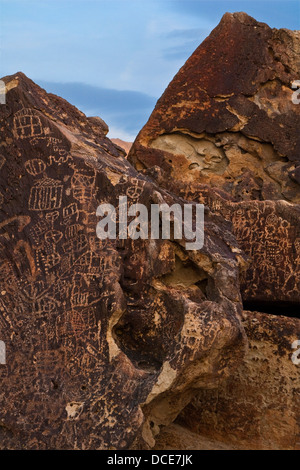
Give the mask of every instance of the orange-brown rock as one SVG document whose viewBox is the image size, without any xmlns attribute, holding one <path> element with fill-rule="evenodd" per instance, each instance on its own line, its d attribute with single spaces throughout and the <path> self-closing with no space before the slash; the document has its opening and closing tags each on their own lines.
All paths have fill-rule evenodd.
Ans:
<svg viewBox="0 0 300 470">
<path fill-rule="evenodd" d="M 226 13 L 219 24 L 182 67 L 159 100 L 151 116 L 134 143 L 128 158 L 139 170 L 155 179 L 159 184 L 185 198 L 207 204 L 213 211 L 222 215 L 233 223 L 233 231 L 242 247 L 249 257 L 250 266 L 242 281 L 242 295 L 245 302 L 278 301 L 293 305 L 300 302 L 300 260 L 299 256 L 300 232 L 299 216 L 300 188 L 298 179 L 300 152 L 299 130 L 300 126 L 300 106 L 297 91 L 292 88 L 300 73 L 300 32 L 272 29 L 243 13 Z"/>
<path fill-rule="evenodd" d="M 158 102 L 148 122 L 141 131 L 130 154 L 130 158 L 140 168 L 148 168 L 157 165 L 176 181 L 188 183 L 200 182 L 223 190 L 232 195 L 235 201 L 255 199 L 283 199 L 293 202 L 300 202 L 299 186 L 296 176 L 300 158 L 300 106 L 292 101 L 298 95 L 292 88 L 293 82 L 299 79 L 300 65 L 300 32 L 271 29 L 266 24 L 257 22 L 244 13 L 226 13 L 219 24 L 210 35 L 196 50 L 176 75 Z"/>
<path fill-rule="evenodd" d="M 194 433 L 194 441 L 204 435 L 206 439 L 216 441 L 217 446 L 222 444 L 228 448 L 289 450 L 300 449 L 300 409 L 299 352 L 292 348 L 293 343 L 300 338 L 300 322 L 295 318 L 262 314 L 257 312 L 244 312 L 243 324 L 249 340 L 249 350 L 242 364 L 234 374 L 224 384 L 213 390 L 200 391 L 197 395 L 181 414 L 177 421 Z M 172 440 L 164 438 L 165 445 Z"/>
<path fill-rule="evenodd" d="M 0 105 L 1 148 L 0 202 L 0 340 L 6 346 L 6 361 L 0 360 L 0 449 L 125 449 L 134 443 L 151 446 L 161 424 L 169 424 L 188 403 L 199 387 L 210 387 L 230 375 L 241 362 L 245 351 L 246 339 L 241 322 L 242 305 L 239 289 L 239 267 L 244 264 L 243 255 L 229 229 L 229 224 L 219 217 L 208 213 L 205 217 L 205 242 L 201 251 L 187 251 L 185 240 L 101 239 L 96 237 L 97 209 L 100 203 L 109 203 L 117 207 L 119 195 L 127 195 L 129 204 L 142 203 L 148 208 L 158 201 L 183 204 L 183 200 L 162 189 L 149 178 L 138 173 L 106 136 L 106 126 L 97 118 L 90 119 L 61 98 L 46 93 L 21 73 L 4 78 L 7 92 L 5 105 Z M 173 401 L 172 407 L 162 412 L 161 405 L 168 399 Z"/>
<path fill-rule="evenodd" d="M 132 144 L 132 142 L 128 142 L 118 138 L 112 138 L 111 141 L 116 145 L 124 150 L 125 150 L 126 154 L 128 154 L 131 148 Z"/>
</svg>

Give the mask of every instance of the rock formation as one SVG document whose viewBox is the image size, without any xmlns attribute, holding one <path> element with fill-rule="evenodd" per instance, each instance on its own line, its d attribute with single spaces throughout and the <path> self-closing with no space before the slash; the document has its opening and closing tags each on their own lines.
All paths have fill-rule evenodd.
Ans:
<svg viewBox="0 0 300 470">
<path fill-rule="evenodd" d="M 129 160 L 140 170 L 151 175 L 163 186 L 183 197 L 206 204 L 213 210 L 233 222 L 233 230 L 240 244 L 252 261 L 242 283 L 243 300 L 251 302 L 276 301 L 291 303 L 300 302 L 299 252 L 300 234 L 299 218 L 300 182 L 296 176 L 299 172 L 300 150 L 299 130 L 300 126 L 300 110 L 292 84 L 299 78 L 300 64 L 300 32 L 272 29 L 243 13 L 224 15 L 221 22 L 182 67 L 158 102 L 148 122 L 140 132 L 129 155 Z"/>
<path fill-rule="evenodd" d="M 299 437 L 299 365 L 291 360 L 292 346 L 299 338 L 299 320 L 296 316 L 299 305 L 299 130 L 300 108 L 292 83 L 299 78 L 299 33 L 286 30 L 273 30 L 242 13 L 224 15 L 222 21 L 185 64 L 164 93 L 126 158 L 126 152 L 107 138 L 108 127 L 100 117 L 89 118 L 61 98 L 45 92 L 20 72 L 5 78 L 6 104 L 0 106 L 0 341 L 5 345 L 6 361 L 0 361 L 0 449 L 128 449 L 175 448 L 180 440 L 181 448 L 296 448 Z M 98 204 L 118 205 L 119 196 L 126 196 L 128 205 L 144 204 L 150 212 L 150 204 L 205 204 L 204 246 L 199 250 L 187 250 L 187 239 L 99 239 L 96 234 Z M 269 316 L 268 311 L 284 316 Z"/>
<path fill-rule="evenodd" d="M 299 367 L 291 361 L 291 346 L 295 340 L 300 339 L 300 323 L 298 319 L 264 314 L 252 311 L 243 313 L 243 323 L 249 342 L 249 350 L 241 366 L 228 380 L 217 389 L 211 390 L 201 390 L 183 412 L 178 421 L 199 435 L 211 440 L 215 440 L 228 446 L 249 449 L 283 449 L 287 450 L 300 449 L 299 408 Z"/>
<path fill-rule="evenodd" d="M 199 252 L 185 250 L 185 240 L 110 239 L 102 240 L 96 237 L 97 208 L 100 203 L 110 203 L 117 207 L 119 195 L 127 195 L 128 204 L 162 202 L 183 204 L 182 200 L 160 188 L 147 177 L 138 173 L 106 136 L 107 128 L 101 119 L 86 117 L 63 99 L 46 93 L 21 73 L 3 78 L 7 89 L 6 104 L 0 107 L 1 146 L 0 301 L 0 338 L 6 345 L 6 364 L 1 365 L 0 448 L 19 449 L 124 449 L 131 445 L 151 446 L 161 424 L 169 424 L 189 401 L 199 387 L 210 386 L 229 376 L 242 360 L 247 342 L 241 322 L 242 307 L 238 280 L 240 267 L 246 263 L 227 222 L 207 211 L 204 248 Z M 162 413 L 159 408 L 171 397 L 174 405 Z"/>
<path fill-rule="evenodd" d="M 125 149 L 126 154 L 128 154 L 131 148 L 132 144 L 132 142 L 128 142 L 120 139 L 118 138 L 112 138 L 111 140 L 116 146 L 121 147 L 124 151 Z"/>
<path fill-rule="evenodd" d="M 142 174 L 151 176 L 159 185 L 186 199 L 205 204 L 215 213 L 232 222 L 232 229 L 249 262 L 247 270 L 240 274 L 241 292 L 245 308 L 286 316 L 299 317 L 292 320 L 273 316 L 271 321 L 266 315 L 253 313 L 253 322 L 258 322 L 259 328 L 253 328 L 250 311 L 246 331 L 253 348 L 259 348 L 258 361 L 248 359 L 228 383 L 214 392 L 201 392 L 183 414 L 181 421 L 204 436 L 250 447 L 279 448 L 299 446 L 300 406 L 297 400 L 292 403 L 290 397 L 299 395 L 299 367 L 291 362 L 291 344 L 299 338 L 300 270 L 300 206 L 299 175 L 300 167 L 300 101 L 296 83 L 300 76 L 300 31 L 272 29 L 243 13 L 227 13 L 211 34 L 196 50 L 176 75 L 158 102 L 151 116 L 134 143 L 128 158 Z M 277 351 L 280 335 L 285 336 L 284 345 Z M 271 360 L 269 355 L 280 355 L 280 360 Z M 238 402 L 238 413 L 232 412 Z M 266 398 L 261 390 L 266 388 Z M 171 434 L 166 427 L 164 433 Z M 269 381 L 263 377 L 269 374 Z M 276 422 L 275 415 L 282 425 Z"/>
</svg>

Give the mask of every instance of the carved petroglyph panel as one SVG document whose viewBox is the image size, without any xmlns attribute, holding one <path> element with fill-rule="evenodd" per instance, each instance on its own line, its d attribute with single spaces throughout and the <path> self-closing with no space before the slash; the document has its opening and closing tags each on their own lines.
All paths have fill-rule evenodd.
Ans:
<svg viewBox="0 0 300 470">
<path fill-rule="evenodd" d="M 41 118 L 39 113 L 33 109 L 27 108 L 23 108 L 23 109 L 15 113 L 13 122 L 14 128 L 14 134 L 16 138 L 24 139 L 31 138 L 45 138 L 49 134 L 50 130 L 42 124 Z"/>
<path fill-rule="evenodd" d="M 28 206 L 30 210 L 38 211 L 41 210 L 50 210 L 59 209 L 61 206 L 62 198 L 63 186 L 60 181 L 51 179 L 51 178 L 44 177 L 43 179 L 38 181 L 31 189 L 29 201 Z"/>
<path fill-rule="evenodd" d="M 31 94 L 26 91 L 33 85 L 29 82 L 23 87 L 10 90 L 9 101 L 12 111 L 10 121 L 1 121 L 9 138 L 13 131 L 15 137 L 3 150 L 4 162 L 1 172 L 0 191 L 5 197 L 7 216 L 0 223 L 0 327 L 4 326 L 7 336 L 0 338 L 8 343 L 10 374 L 1 372 L 1 388 L 10 406 L 0 408 L 0 421 L 13 433 L 1 432 L 0 448 L 17 447 L 20 441 L 23 448 L 63 448 L 127 448 L 141 431 L 144 418 L 141 406 L 153 388 L 164 365 L 174 358 L 174 376 L 180 377 L 187 361 L 194 361 L 203 342 L 180 337 L 185 311 L 182 307 L 183 292 L 175 286 L 168 286 L 158 279 L 172 271 L 175 257 L 173 243 L 159 240 L 99 240 L 96 235 L 96 209 L 102 201 L 117 205 L 119 195 L 127 196 L 127 204 L 140 203 L 149 208 L 152 196 L 172 203 L 176 201 L 170 193 L 162 194 L 149 178 L 139 175 L 107 138 L 94 135 L 84 115 L 57 97 L 52 97 L 36 87 Z M 210 243 L 205 248 L 209 260 L 217 253 L 229 270 L 238 270 L 237 261 L 223 251 L 211 229 Z M 239 341 L 224 340 L 224 346 L 233 347 L 233 355 L 238 357 L 245 341 L 242 333 Z M 199 287 L 193 285 L 188 293 L 198 306 L 203 300 Z M 117 327 L 124 331 L 122 341 L 117 334 Z M 24 101 L 27 109 L 14 109 Z M 134 329 L 130 330 L 127 319 L 133 320 Z M 229 291 L 239 292 L 233 282 Z M 222 289 L 216 276 L 216 291 Z M 16 425 L 16 416 L 24 417 Z M 6 171 L 8 164 L 12 167 L 10 174 Z M 85 403 L 78 411 L 76 406 Z"/>
<path fill-rule="evenodd" d="M 4 165 L 6 161 L 6 159 L 1 153 L 0 156 L 0 171 Z"/>
<path fill-rule="evenodd" d="M 245 299 L 265 298 L 271 301 L 275 299 L 294 302 L 299 299 L 300 279 L 300 266 L 296 251 L 293 247 L 293 240 L 298 238 L 299 230 L 299 225 L 293 213 L 292 207 L 286 206 L 280 202 L 256 202 L 252 201 L 251 208 L 245 203 L 241 204 L 240 208 L 235 211 L 232 219 L 234 232 L 241 246 L 250 257 L 250 265 L 247 271 L 242 274 L 243 294 Z M 231 208 L 235 210 L 235 204 Z"/>
</svg>

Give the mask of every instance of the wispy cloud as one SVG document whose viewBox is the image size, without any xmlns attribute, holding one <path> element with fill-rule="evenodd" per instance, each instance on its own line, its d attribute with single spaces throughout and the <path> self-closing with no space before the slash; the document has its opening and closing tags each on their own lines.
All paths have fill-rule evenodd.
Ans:
<svg viewBox="0 0 300 470">
<path fill-rule="evenodd" d="M 172 31 L 165 33 L 163 36 L 169 39 L 189 39 L 198 40 L 198 41 L 202 40 L 203 36 L 204 35 L 208 34 L 211 30 L 204 28 L 192 28 L 190 29 L 176 29 Z"/>
<path fill-rule="evenodd" d="M 184 61 L 188 59 L 191 54 L 192 54 L 199 44 L 199 41 L 188 41 L 178 45 L 169 47 L 164 49 L 162 52 L 164 59 L 169 60 L 179 60 Z"/>
<path fill-rule="evenodd" d="M 123 91 L 112 89 L 94 86 L 82 83 L 73 82 L 69 83 L 49 82 L 37 79 L 37 83 L 49 92 L 56 94 L 64 98 L 77 107 L 87 115 L 92 116 L 98 115 L 107 122 L 111 130 L 109 134 L 115 137 L 125 138 L 128 140 L 133 140 L 139 131 L 147 121 L 156 103 L 156 98 L 140 92 L 124 90 Z M 112 128 L 114 132 L 119 132 L 119 135 L 112 135 Z"/>
</svg>

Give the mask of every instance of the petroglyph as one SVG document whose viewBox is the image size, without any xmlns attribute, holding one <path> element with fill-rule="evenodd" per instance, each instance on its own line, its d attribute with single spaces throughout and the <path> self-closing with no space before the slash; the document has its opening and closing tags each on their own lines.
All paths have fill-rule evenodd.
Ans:
<svg viewBox="0 0 300 470">
<path fill-rule="evenodd" d="M 41 210 L 49 210 L 60 209 L 62 200 L 63 185 L 58 180 L 54 180 L 45 176 L 43 179 L 38 181 L 31 189 L 29 201 L 28 206 L 30 210 L 38 211 Z"/>
<path fill-rule="evenodd" d="M 88 121 L 81 113 L 57 97 L 53 98 L 37 87 L 34 93 L 34 106 L 26 89 L 34 85 L 19 73 L 18 85 L 8 92 L 8 104 L 11 108 L 11 118 L 0 121 L 6 133 L 15 137 L 3 149 L 0 190 L 4 197 L 6 216 L 0 223 L 0 336 L 6 343 L 9 359 L 10 373 L 0 367 L 1 389 L 9 406 L 0 409 L 0 420 L 8 430 L 13 422 L 14 434 L 2 433 L 0 447 L 14 447 L 20 433 L 23 448 L 89 448 L 93 449 L 128 448 L 136 437 L 142 436 L 144 417 L 141 407 L 149 395 L 148 407 L 160 372 L 172 363 L 173 377 L 166 388 L 167 393 L 177 393 L 175 383 L 203 352 L 204 341 L 181 332 L 187 313 L 196 326 L 199 304 L 204 312 L 217 311 L 206 317 L 208 337 L 205 343 L 205 351 L 214 350 L 214 371 L 207 369 L 212 381 L 217 382 L 241 361 L 246 342 L 238 315 L 241 311 L 241 302 L 228 300 L 239 297 L 238 282 L 239 261 L 234 252 L 223 250 L 214 220 L 208 223 L 207 243 L 203 248 L 213 287 L 211 293 L 203 294 L 195 279 L 184 294 L 180 287 L 163 284 L 164 276 L 175 268 L 175 252 L 180 251 L 186 263 L 191 263 L 202 272 L 202 258 L 191 252 L 187 254 L 184 241 L 173 242 L 164 240 L 99 240 L 96 235 L 96 209 L 102 201 L 115 204 L 120 194 L 128 197 L 128 205 L 141 202 L 150 210 L 152 198 L 183 205 L 182 201 L 157 187 L 149 178 L 139 175 L 99 128 L 95 134 Z M 223 346 L 232 349 L 232 361 L 228 368 L 218 365 Z M 222 260 L 225 274 L 230 271 L 232 280 L 228 283 L 217 272 L 217 259 Z M 197 380 L 196 367 L 186 385 Z M 236 241 L 231 238 L 227 242 L 239 252 Z M 228 321 L 219 326 L 220 311 Z M 9 161 L 11 172 L 2 176 Z M 27 417 L 16 424 L 15 415 Z M 12 181 L 12 176 L 20 185 L 20 191 Z M 83 120 L 86 134 L 82 138 Z M 7 197 L 7 186 L 12 197 Z M 225 306 L 220 299 L 226 298 Z"/>
<path fill-rule="evenodd" d="M 14 133 L 15 137 L 20 139 L 37 138 L 45 138 L 49 134 L 50 130 L 48 127 L 43 126 L 39 113 L 33 109 L 29 108 L 24 108 L 19 111 L 15 113 L 13 122 L 14 128 Z"/>
</svg>

